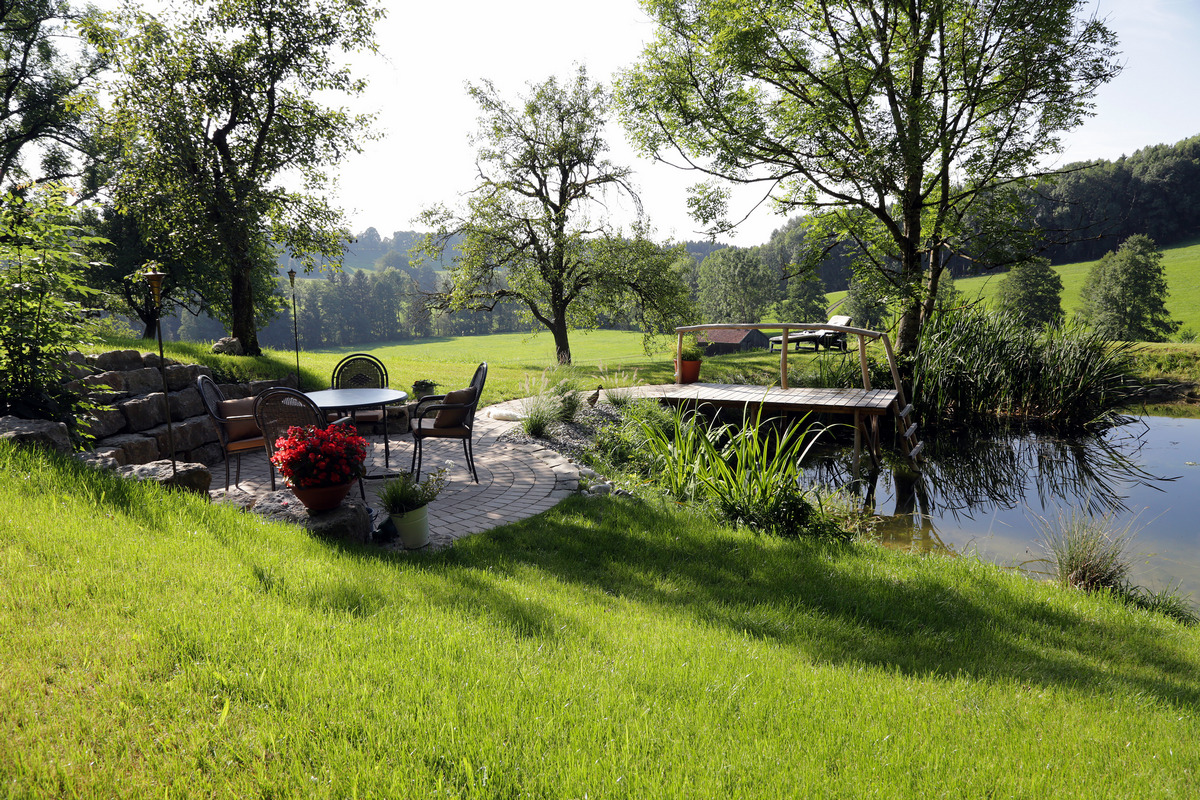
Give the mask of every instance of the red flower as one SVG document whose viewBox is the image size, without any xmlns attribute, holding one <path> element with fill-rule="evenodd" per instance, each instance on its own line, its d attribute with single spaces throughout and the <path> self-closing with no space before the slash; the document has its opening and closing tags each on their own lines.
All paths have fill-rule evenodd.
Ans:
<svg viewBox="0 0 1200 800">
<path fill-rule="evenodd" d="M 292 427 L 276 441 L 272 461 L 291 487 L 306 488 L 341 484 L 363 474 L 366 449 L 366 442 L 351 425 L 338 425 L 325 428 L 312 426 Z"/>
</svg>

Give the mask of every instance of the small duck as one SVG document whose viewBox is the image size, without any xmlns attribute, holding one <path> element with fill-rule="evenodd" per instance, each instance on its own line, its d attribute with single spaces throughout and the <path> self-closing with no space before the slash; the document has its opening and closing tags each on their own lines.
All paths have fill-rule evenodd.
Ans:
<svg viewBox="0 0 1200 800">
<path fill-rule="evenodd" d="M 598 401 L 603 388 L 601 384 L 595 391 L 586 398 L 587 405 L 594 407 Z"/>
</svg>

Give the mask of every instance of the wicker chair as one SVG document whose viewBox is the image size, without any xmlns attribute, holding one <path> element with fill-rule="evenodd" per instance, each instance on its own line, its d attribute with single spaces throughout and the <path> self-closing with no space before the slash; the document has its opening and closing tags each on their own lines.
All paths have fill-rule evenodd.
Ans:
<svg viewBox="0 0 1200 800">
<path fill-rule="evenodd" d="M 480 482 L 473 461 L 473 452 L 471 443 L 475 413 L 483 391 L 487 373 L 487 363 L 482 363 L 478 367 L 468 387 L 445 395 L 428 395 L 412 406 L 410 427 L 415 441 L 411 471 L 415 479 L 419 479 L 422 453 L 422 443 L 425 438 L 462 439 L 470 473 L 475 482 Z"/>
<path fill-rule="evenodd" d="M 331 389 L 380 388 L 389 388 L 389 380 L 386 368 L 380 360 L 368 354 L 358 353 L 346 357 L 337 364 L 332 374 Z M 386 406 L 381 406 L 377 409 L 363 410 L 359 409 L 349 411 L 356 425 L 360 423 L 382 423 L 386 428 L 388 410 Z M 388 437 L 384 435 L 385 453 L 385 465 L 390 467 L 390 449 Z M 407 430 L 408 423 L 406 416 L 402 430 Z M 330 420 L 336 419 L 340 414 L 330 414 Z"/>
<path fill-rule="evenodd" d="M 329 423 L 323 411 L 309 398 L 301 392 L 287 387 L 273 387 L 265 390 L 256 398 L 254 416 L 263 434 L 271 472 L 271 489 L 276 490 L 275 467 L 270 460 L 274 453 L 275 442 L 287 433 L 290 427 L 311 425 L 322 428 L 333 424 L 343 424 L 351 421 L 348 416 Z M 365 501 L 365 488 L 360 475 L 359 480 L 360 492 Z"/>
<path fill-rule="evenodd" d="M 254 397 L 228 401 L 214 381 L 205 374 L 197 378 L 196 386 L 206 410 L 214 422 L 225 457 L 225 492 L 229 487 L 229 462 L 231 454 L 237 458 L 235 486 L 240 482 L 241 455 L 245 452 L 257 450 L 265 446 L 265 440 L 254 416 Z"/>
</svg>

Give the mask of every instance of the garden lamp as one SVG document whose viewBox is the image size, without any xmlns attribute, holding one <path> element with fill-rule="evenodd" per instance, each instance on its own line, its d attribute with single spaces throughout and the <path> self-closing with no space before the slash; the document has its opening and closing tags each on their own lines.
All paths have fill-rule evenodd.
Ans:
<svg viewBox="0 0 1200 800">
<path fill-rule="evenodd" d="M 296 270 L 290 266 L 287 273 L 291 287 L 293 314 L 294 347 L 296 359 L 296 388 L 300 390 L 300 367 L 298 349 L 298 337 L 295 286 Z"/>
</svg>

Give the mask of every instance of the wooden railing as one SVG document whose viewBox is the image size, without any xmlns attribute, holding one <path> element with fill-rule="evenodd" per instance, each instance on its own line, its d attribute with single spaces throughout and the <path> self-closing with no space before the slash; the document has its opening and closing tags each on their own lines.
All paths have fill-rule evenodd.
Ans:
<svg viewBox="0 0 1200 800">
<path fill-rule="evenodd" d="M 781 388 L 788 389 L 787 360 L 790 333 L 797 331 L 833 331 L 856 335 L 858 339 L 858 348 L 864 390 L 871 390 L 866 350 L 867 341 L 879 339 L 883 342 L 901 408 L 907 405 L 891 342 L 886 333 L 849 326 L 820 323 L 721 323 L 676 327 L 677 339 L 675 381 L 680 383 L 680 366 L 683 342 L 685 334 L 709 330 L 781 330 L 782 334 L 780 366 Z"/>
</svg>

